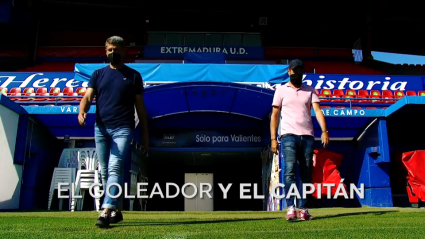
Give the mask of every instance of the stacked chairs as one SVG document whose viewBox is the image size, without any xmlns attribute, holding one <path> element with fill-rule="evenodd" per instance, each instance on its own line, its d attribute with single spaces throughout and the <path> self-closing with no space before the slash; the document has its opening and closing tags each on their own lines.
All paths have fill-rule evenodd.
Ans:
<svg viewBox="0 0 425 239">
<path fill-rule="evenodd" d="M 62 188 L 69 191 L 69 205 L 68 210 L 74 211 L 83 209 L 84 196 L 86 195 L 86 191 L 95 183 L 102 184 L 98 157 L 95 148 L 82 148 L 80 149 L 73 149 L 77 155 L 77 163 L 72 163 L 72 157 L 68 159 L 71 163 L 61 163 L 55 169 L 52 177 L 49 195 L 48 209 L 50 210 L 52 201 L 53 200 L 54 190 L 58 190 L 58 183 L 66 183 L 69 185 Z M 94 204 L 96 211 L 100 211 L 100 198 L 98 198 L 100 194 L 100 189 L 104 186 L 93 186 L 95 196 L 98 196 L 94 200 Z M 60 210 L 62 207 L 62 200 L 60 200 Z M 77 197 L 78 198 L 72 197 L 72 194 Z M 70 154 L 72 153 L 66 151 Z M 65 151 L 64 149 L 63 156 Z"/>
</svg>

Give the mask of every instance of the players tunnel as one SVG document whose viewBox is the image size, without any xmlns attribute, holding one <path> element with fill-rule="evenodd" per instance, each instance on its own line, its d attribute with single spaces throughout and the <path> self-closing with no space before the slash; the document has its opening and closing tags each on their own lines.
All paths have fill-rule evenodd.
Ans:
<svg viewBox="0 0 425 239">
<path fill-rule="evenodd" d="M 262 210 L 262 200 L 251 199 L 240 199 L 240 183 L 251 183 L 249 195 L 254 195 L 254 184 L 258 185 L 258 195 L 261 195 L 262 167 L 260 158 L 262 149 L 269 144 L 269 122 L 274 91 L 267 89 L 235 83 L 205 82 L 188 82 L 186 83 L 174 83 L 146 88 L 145 93 L 145 101 L 149 117 L 150 139 L 150 151 L 147 164 L 148 190 L 148 195 L 153 191 L 154 183 L 158 183 L 164 195 L 164 199 L 159 195 L 153 195 L 147 202 L 149 211 L 181 211 L 188 210 L 192 211 L 247 210 Z M 202 199 L 198 198 L 186 199 L 181 192 L 174 198 L 166 198 L 166 183 L 176 183 L 180 188 L 186 183 L 193 183 L 199 186 L 200 182 L 212 184 L 212 199 L 206 198 Z M 226 200 L 218 185 L 220 182 L 225 188 L 232 182 Z M 177 190 L 171 187 L 169 195 L 177 194 Z"/>
</svg>

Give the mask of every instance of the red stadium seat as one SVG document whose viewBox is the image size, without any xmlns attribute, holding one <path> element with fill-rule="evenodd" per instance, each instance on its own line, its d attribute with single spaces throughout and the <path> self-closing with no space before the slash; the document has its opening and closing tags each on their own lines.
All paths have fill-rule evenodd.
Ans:
<svg viewBox="0 0 425 239">
<path fill-rule="evenodd" d="M 0 87 L 0 94 L 7 96 L 8 92 L 8 89 L 6 88 Z"/>
<path fill-rule="evenodd" d="M 393 97 L 394 96 L 392 91 L 388 90 L 384 90 L 382 91 L 382 95 L 383 99 L 385 97 Z"/>
<path fill-rule="evenodd" d="M 343 90 L 337 89 L 335 89 L 332 96 L 334 98 L 339 98 L 334 100 L 333 98 L 332 102 L 344 102 L 346 101 L 342 98 L 344 98 L 344 94 Z"/>
<path fill-rule="evenodd" d="M 18 101 L 32 101 L 34 98 L 28 96 L 35 96 L 35 93 L 25 93 L 21 94 L 28 97 L 23 98 L 18 98 Z"/>
<path fill-rule="evenodd" d="M 30 87 L 29 88 L 25 88 L 21 95 L 22 96 L 26 96 L 25 98 L 19 98 L 16 100 L 21 101 L 31 101 L 35 98 L 29 98 L 28 96 L 35 96 L 35 92 L 34 88 Z"/>
<path fill-rule="evenodd" d="M 85 94 L 86 90 L 86 88 L 84 87 L 80 87 L 76 89 L 76 93 L 81 96 L 83 96 Z"/>
<path fill-rule="evenodd" d="M 44 98 L 45 97 L 41 98 L 35 98 L 32 100 L 37 101 L 47 101 L 48 99 L 48 97 Z M 42 93 L 44 94 L 40 94 L 37 96 L 49 96 L 49 93 Z"/>
<path fill-rule="evenodd" d="M 343 90 L 339 89 L 335 89 L 333 93 L 335 95 L 341 95 L 339 96 L 345 95 Z"/>
<path fill-rule="evenodd" d="M 83 96 L 85 95 L 86 89 L 85 87 L 78 87 L 76 91 L 79 97 L 77 98 L 76 99 L 76 100 L 81 101 Z"/>
<path fill-rule="evenodd" d="M 377 109 L 377 107 L 366 107 L 366 109 Z"/>
<path fill-rule="evenodd" d="M 50 94 L 53 95 L 51 94 L 61 93 L 61 91 L 59 87 L 54 87 L 50 89 L 49 94 Z"/>
<path fill-rule="evenodd" d="M 392 96 L 383 96 L 384 99 L 387 99 L 383 102 L 388 103 L 395 103 L 398 101 L 394 100 L 393 101 L 394 97 Z"/>
<path fill-rule="evenodd" d="M 350 90 L 346 90 L 345 98 L 357 98 L 357 94 L 355 90 L 348 89 Z M 352 103 L 360 102 L 358 100 L 351 100 Z M 351 101 L 347 99 L 346 102 L 350 102 Z"/>
<path fill-rule="evenodd" d="M 370 98 L 369 93 L 367 90 L 359 90 L 358 93 L 358 98 L 362 98 L 363 100 L 359 100 L 360 103 L 370 103 L 370 100 L 364 100 L 369 98 Z"/>
<path fill-rule="evenodd" d="M 58 87 L 54 87 L 49 90 L 49 96 L 52 96 L 47 99 L 49 101 L 56 101 L 58 100 L 57 97 L 63 95 L 61 92 L 60 88 Z"/>
<path fill-rule="evenodd" d="M 417 95 L 415 91 L 406 91 L 406 95 L 409 96 L 417 96 Z"/>
<path fill-rule="evenodd" d="M 321 109 L 330 109 L 332 107 L 328 106 L 320 106 Z"/>
<path fill-rule="evenodd" d="M 332 101 L 329 99 L 325 99 L 323 98 L 328 98 L 331 96 L 327 95 L 320 94 L 318 95 L 321 102 L 328 102 Z"/>
<path fill-rule="evenodd" d="M 72 97 L 73 98 L 62 98 L 59 100 L 64 101 L 76 101 L 76 98 Z M 77 93 L 69 92 L 65 95 L 69 97 L 74 96 L 78 96 Z"/>
<path fill-rule="evenodd" d="M 64 94 L 62 95 L 68 95 L 68 93 L 74 93 L 73 88 L 74 87 L 67 87 L 65 88 L 64 88 L 62 93 Z"/>
<path fill-rule="evenodd" d="M 329 98 L 332 94 L 332 93 L 330 89 L 322 89 L 320 93 L 320 94 L 324 95 L 328 95 Z"/>
<path fill-rule="evenodd" d="M 370 101 L 368 102 L 377 103 L 384 103 L 384 102 L 381 97 L 374 95 L 376 96 L 370 96 L 370 99 L 373 99 Z"/>
<path fill-rule="evenodd" d="M 47 93 L 48 93 L 47 90 L 47 88 L 38 88 L 36 91 L 36 95 L 43 95 Z"/>
<path fill-rule="evenodd" d="M 405 95 L 406 94 L 402 91 L 395 91 L 394 94 L 394 98 L 396 99 L 400 99 L 404 97 Z"/>
<path fill-rule="evenodd" d="M 349 89 L 351 90 L 346 90 L 346 95 L 351 95 L 356 96 L 357 94 L 355 90 L 353 90 Z"/>
<path fill-rule="evenodd" d="M 425 91 L 418 91 L 418 96 L 425 96 Z"/>
<path fill-rule="evenodd" d="M 362 107 L 351 107 L 351 109 L 362 109 Z"/>
<path fill-rule="evenodd" d="M 15 101 L 19 99 L 18 95 L 19 96 L 21 96 L 21 93 L 11 93 L 9 94 L 10 98 L 9 99 L 13 101 Z"/>
<path fill-rule="evenodd" d="M 339 109 L 346 109 L 346 107 L 342 106 L 337 106 L 334 108 Z"/>
<path fill-rule="evenodd" d="M 359 90 L 358 92 L 358 96 L 369 96 L 369 92 L 366 90 Z"/>
<path fill-rule="evenodd" d="M 359 101 L 354 99 L 357 98 L 354 94 L 354 96 L 352 95 L 345 95 L 345 99 L 346 98 L 345 102 L 350 102 L 355 103 Z"/>
<path fill-rule="evenodd" d="M 382 95 L 380 91 L 376 90 L 371 90 L 370 92 L 370 96 L 380 96 L 381 98 Z"/>
<path fill-rule="evenodd" d="M 23 92 L 23 94 L 28 94 L 35 93 L 35 92 L 34 88 L 30 87 L 29 88 L 25 88 Z"/>
<path fill-rule="evenodd" d="M 13 94 L 22 93 L 21 90 L 21 88 L 19 88 L 15 87 L 17 88 L 12 88 L 9 93 L 9 94 Z"/>
</svg>

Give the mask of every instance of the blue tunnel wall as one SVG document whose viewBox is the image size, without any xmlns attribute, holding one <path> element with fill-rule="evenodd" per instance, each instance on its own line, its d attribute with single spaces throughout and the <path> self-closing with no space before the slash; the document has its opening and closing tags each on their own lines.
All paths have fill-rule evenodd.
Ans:
<svg viewBox="0 0 425 239">
<path fill-rule="evenodd" d="M 48 200 L 50 186 L 54 168 L 58 166 L 59 159 L 63 149 L 63 145 L 60 140 L 59 140 L 50 133 L 49 129 L 32 117 L 27 116 L 25 117 L 21 117 L 22 121 L 19 122 L 19 127 L 18 132 L 16 149 L 17 153 L 17 157 L 15 157 L 15 163 L 23 165 L 23 171 L 21 188 L 20 209 L 26 210 L 33 209 L 46 209 Z"/>
</svg>

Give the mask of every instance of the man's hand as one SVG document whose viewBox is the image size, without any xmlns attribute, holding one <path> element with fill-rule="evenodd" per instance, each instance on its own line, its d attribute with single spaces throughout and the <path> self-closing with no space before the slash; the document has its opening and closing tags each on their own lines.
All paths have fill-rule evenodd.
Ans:
<svg viewBox="0 0 425 239">
<path fill-rule="evenodd" d="M 79 108 L 79 110 L 78 121 L 81 126 L 85 126 L 85 122 L 87 115 L 86 111 L 87 112 L 89 111 L 91 103 L 94 97 L 95 92 L 94 89 L 89 87 L 90 88 L 87 88 L 86 92 L 80 103 Z"/>
<path fill-rule="evenodd" d="M 87 113 L 81 112 L 80 112 L 78 116 L 78 121 L 81 126 L 85 126 L 85 122 L 87 115 Z"/>
<path fill-rule="evenodd" d="M 322 132 L 321 139 L 323 146 L 326 147 L 328 145 L 329 141 L 329 134 L 326 130 L 326 132 Z"/>
<path fill-rule="evenodd" d="M 278 148 L 278 143 L 276 139 L 273 139 L 271 143 L 271 149 L 273 153 L 277 154 Z"/>
<path fill-rule="evenodd" d="M 270 124 L 271 145 L 272 152 L 276 154 L 278 149 L 277 135 L 276 135 L 279 122 L 280 108 L 281 107 L 273 106 Z"/>
<path fill-rule="evenodd" d="M 316 118 L 322 130 L 321 140 L 324 147 L 325 147 L 328 145 L 329 141 L 329 134 L 327 129 L 325 117 L 320 107 L 320 103 L 315 102 L 314 104 L 313 102 L 313 108 L 315 112 L 316 116 Z"/>
</svg>

